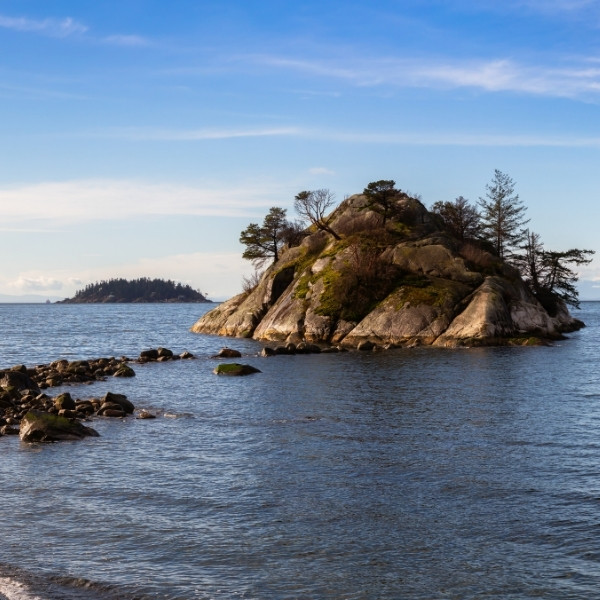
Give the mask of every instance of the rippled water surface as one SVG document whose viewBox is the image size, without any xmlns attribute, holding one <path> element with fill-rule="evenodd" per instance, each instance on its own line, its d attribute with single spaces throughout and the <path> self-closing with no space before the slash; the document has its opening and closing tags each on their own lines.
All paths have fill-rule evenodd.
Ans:
<svg viewBox="0 0 600 600">
<path fill-rule="evenodd" d="M 205 599 L 338 599 L 597 598 L 600 582 L 600 304 L 584 302 L 578 314 L 589 326 L 550 348 L 426 349 L 357 353 L 259 358 L 260 343 L 196 335 L 187 330 L 205 309 L 204 305 L 0 305 L 0 368 L 22 363 L 30 366 L 60 358 L 136 355 L 144 348 L 160 346 L 194 352 L 198 360 L 133 366 L 138 376 L 67 388 L 76 397 L 100 396 L 108 390 L 127 394 L 136 406 L 157 412 L 157 420 L 94 420 L 101 437 L 70 443 L 26 446 L 13 436 L 0 438 L 0 530 L 0 597 L 49 600 L 76 598 Z M 215 354 L 224 344 L 239 350 L 263 372 L 243 379 L 213 376 Z"/>
</svg>

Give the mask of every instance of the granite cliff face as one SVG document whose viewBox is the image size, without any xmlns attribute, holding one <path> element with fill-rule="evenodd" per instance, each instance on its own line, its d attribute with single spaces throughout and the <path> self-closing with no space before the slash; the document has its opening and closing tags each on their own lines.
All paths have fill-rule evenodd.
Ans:
<svg viewBox="0 0 600 600">
<path fill-rule="evenodd" d="M 392 218 L 382 227 L 382 216 L 367 208 L 365 196 L 355 195 L 344 201 L 335 211 L 330 227 L 340 235 L 341 241 L 323 231 L 310 231 L 299 246 L 285 250 L 278 261 L 266 270 L 255 290 L 234 297 L 206 314 L 191 328 L 194 332 L 281 342 L 330 344 L 353 348 L 365 340 L 381 346 L 431 345 L 444 347 L 499 344 L 523 344 L 558 338 L 565 332 L 576 330 L 584 324 L 572 317 L 563 305 L 553 316 L 545 310 L 527 288 L 516 270 L 475 243 L 461 242 L 451 237 L 418 200 L 407 197 L 399 199 Z"/>
</svg>

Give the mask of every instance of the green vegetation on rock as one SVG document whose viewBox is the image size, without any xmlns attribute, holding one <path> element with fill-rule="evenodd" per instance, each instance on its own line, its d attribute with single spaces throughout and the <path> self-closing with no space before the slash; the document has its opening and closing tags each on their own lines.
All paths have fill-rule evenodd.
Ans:
<svg viewBox="0 0 600 600">
<path fill-rule="evenodd" d="M 250 365 L 235 363 L 224 363 L 219 365 L 213 370 L 214 374 L 219 375 L 236 376 L 240 376 L 249 375 L 255 373 L 260 373 L 260 370 Z"/>
</svg>

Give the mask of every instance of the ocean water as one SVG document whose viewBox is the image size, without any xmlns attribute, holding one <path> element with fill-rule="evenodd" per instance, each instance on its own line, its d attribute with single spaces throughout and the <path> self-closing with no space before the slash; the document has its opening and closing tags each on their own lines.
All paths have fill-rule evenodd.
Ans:
<svg viewBox="0 0 600 600">
<path fill-rule="evenodd" d="M 0 596 L 11 600 L 224 599 L 282 600 L 287 599 L 356 600 L 526 598 L 598 598 L 600 584 L 600 303 L 584 303 L 577 315 L 589 326 L 549 348 L 404 349 L 385 352 L 259 357 L 261 343 L 191 334 L 189 328 L 209 305 L 0 305 L 0 367 L 106 356 L 137 356 L 142 349 L 159 346 L 194 352 L 196 360 L 134 366 L 137 377 L 55 389 L 82 399 L 112 391 L 126 394 L 137 406 L 159 414 L 156 420 L 96 418 L 92 424 L 101 436 L 76 442 L 27 445 L 14 436 L 0 437 Z M 211 373 L 218 361 L 211 358 L 224 344 L 240 350 L 261 373 L 243 378 L 221 378 Z"/>
</svg>

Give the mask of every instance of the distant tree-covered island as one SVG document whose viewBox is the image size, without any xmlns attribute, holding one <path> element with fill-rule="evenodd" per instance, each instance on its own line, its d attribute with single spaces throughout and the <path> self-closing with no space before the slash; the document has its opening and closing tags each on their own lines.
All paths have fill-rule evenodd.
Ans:
<svg viewBox="0 0 600 600">
<path fill-rule="evenodd" d="M 196 303 L 211 302 L 203 294 L 189 286 L 169 280 L 144 278 L 129 280 L 121 278 L 106 280 L 91 284 L 80 290 L 71 298 L 64 299 L 58 303 Z"/>
</svg>

